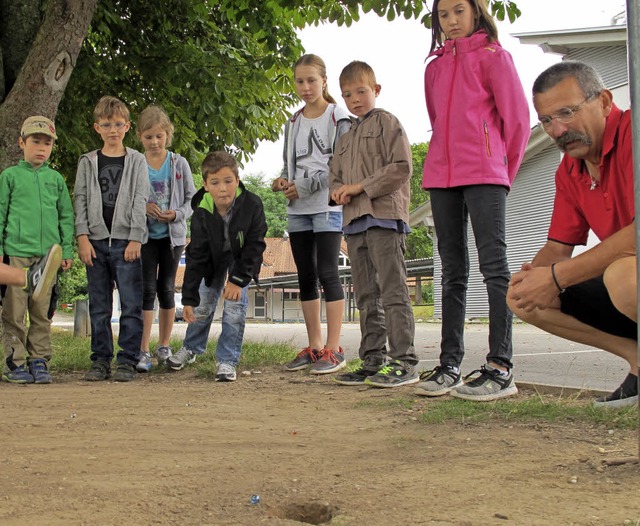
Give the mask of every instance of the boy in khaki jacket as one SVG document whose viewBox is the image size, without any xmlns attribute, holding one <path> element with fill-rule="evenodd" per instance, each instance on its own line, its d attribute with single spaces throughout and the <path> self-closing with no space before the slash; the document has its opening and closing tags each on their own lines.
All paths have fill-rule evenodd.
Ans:
<svg viewBox="0 0 640 526">
<path fill-rule="evenodd" d="M 416 366 L 418 362 L 414 347 L 414 321 L 409 292 L 406 284 L 405 237 L 409 231 L 409 187 L 412 170 L 411 148 L 403 128 L 394 116 L 384 110 L 375 108 L 375 100 L 381 89 L 370 66 L 364 62 L 354 61 L 344 68 L 340 76 L 342 96 L 348 108 L 358 119 L 349 131 L 340 138 L 330 165 L 330 199 L 343 207 L 343 229 L 347 240 L 357 304 L 360 314 L 361 340 L 359 355 L 363 362 L 361 367 L 355 371 L 335 376 L 335 382 L 344 385 L 370 385 L 378 387 L 396 387 L 419 382 Z M 386 363 L 388 338 L 391 362 Z"/>
</svg>

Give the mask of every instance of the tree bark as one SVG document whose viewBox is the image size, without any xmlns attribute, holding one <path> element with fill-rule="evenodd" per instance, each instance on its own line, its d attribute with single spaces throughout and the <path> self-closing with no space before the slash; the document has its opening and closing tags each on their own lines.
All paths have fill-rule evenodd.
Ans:
<svg viewBox="0 0 640 526">
<path fill-rule="evenodd" d="M 79 54 L 97 4 L 97 0 L 50 0 L 47 4 L 45 15 L 13 86 L 0 106 L 0 170 L 17 162 L 22 157 L 17 142 L 21 124 L 26 117 L 40 114 L 55 120 L 56 113 Z"/>
</svg>

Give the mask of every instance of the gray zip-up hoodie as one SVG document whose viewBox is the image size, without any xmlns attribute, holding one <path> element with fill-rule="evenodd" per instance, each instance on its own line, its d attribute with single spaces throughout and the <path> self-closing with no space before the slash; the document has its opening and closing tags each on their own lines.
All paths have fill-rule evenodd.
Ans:
<svg viewBox="0 0 640 526">
<path fill-rule="evenodd" d="M 79 160 L 74 189 L 75 226 L 76 236 L 88 235 L 90 240 L 98 240 L 110 238 L 133 241 L 146 242 L 148 234 L 146 223 L 146 206 L 149 195 L 149 183 L 147 163 L 144 155 L 136 150 L 127 147 L 121 183 L 116 201 L 111 232 L 107 228 L 103 218 L 102 195 L 98 179 L 98 150 L 83 154 Z"/>
<path fill-rule="evenodd" d="M 176 211 L 176 219 L 172 222 L 168 223 L 171 246 L 173 247 L 186 245 L 186 234 L 187 232 L 186 221 L 193 213 L 193 209 L 191 205 L 191 201 L 196 192 L 191 169 L 186 159 L 177 153 L 171 152 L 171 157 L 170 161 L 171 167 L 171 189 L 169 209 Z"/>
</svg>

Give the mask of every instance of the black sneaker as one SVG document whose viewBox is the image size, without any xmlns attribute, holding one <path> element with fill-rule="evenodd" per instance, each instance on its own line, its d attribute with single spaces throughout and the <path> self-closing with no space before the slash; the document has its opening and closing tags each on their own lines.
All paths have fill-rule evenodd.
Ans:
<svg viewBox="0 0 640 526">
<path fill-rule="evenodd" d="M 610 394 L 606 396 L 598 398 L 593 402 L 594 406 L 604 408 L 612 408 L 629 407 L 638 404 L 638 377 L 629 373 L 621 385 L 614 391 Z"/>
<path fill-rule="evenodd" d="M 117 382 L 129 382 L 134 380 L 136 376 L 136 371 L 135 366 L 127 363 L 118 363 L 117 366 L 116 371 L 113 376 L 113 380 Z"/>
<path fill-rule="evenodd" d="M 386 365 L 379 369 L 377 373 L 366 378 L 364 384 L 376 387 L 388 388 L 399 387 L 405 385 L 413 384 L 419 382 L 419 376 L 415 367 L 404 363 L 398 360 L 393 360 Z"/>
<path fill-rule="evenodd" d="M 464 378 L 464 384 L 453 389 L 450 393 L 453 397 L 469 400 L 478 401 L 490 401 L 514 395 L 518 392 L 511 370 L 506 377 L 496 369 L 483 366 L 479 369 L 473 371 Z"/>
<path fill-rule="evenodd" d="M 24 288 L 34 301 L 39 301 L 48 294 L 52 287 L 61 264 L 62 256 L 62 247 L 58 244 L 53 244 L 46 254 L 26 269 L 26 285 Z"/>
<path fill-rule="evenodd" d="M 104 361 L 99 360 L 92 362 L 90 369 L 86 372 L 84 376 L 84 380 L 89 381 L 104 381 L 109 379 L 111 375 L 111 371 L 110 364 Z"/>
<path fill-rule="evenodd" d="M 34 384 L 48 384 L 52 383 L 52 378 L 48 371 L 46 360 L 39 358 L 41 359 L 34 359 L 29 361 L 29 370 L 34 378 Z"/>
<path fill-rule="evenodd" d="M 373 359 L 365 357 L 365 359 L 357 369 L 338 375 L 333 378 L 333 381 L 341 385 L 354 386 L 364 385 L 366 379 L 371 376 L 375 375 L 383 364 L 382 359 Z"/>
</svg>

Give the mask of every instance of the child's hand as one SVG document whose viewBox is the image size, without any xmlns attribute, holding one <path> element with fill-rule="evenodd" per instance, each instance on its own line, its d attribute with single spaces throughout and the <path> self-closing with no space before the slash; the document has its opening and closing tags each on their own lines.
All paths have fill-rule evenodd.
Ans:
<svg viewBox="0 0 640 526">
<path fill-rule="evenodd" d="M 183 305 L 183 319 L 188 323 L 192 323 L 196 321 L 196 319 L 193 312 L 193 308 L 194 307 L 185 305 L 184 307 Z"/>
<path fill-rule="evenodd" d="M 63 259 L 61 263 L 61 267 L 63 271 L 67 271 L 68 270 L 72 267 L 73 261 L 72 259 Z"/>
<path fill-rule="evenodd" d="M 159 215 L 163 213 L 159 206 L 155 203 L 147 203 L 146 208 L 146 215 L 150 218 L 154 219 L 158 219 Z"/>
<path fill-rule="evenodd" d="M 272 183 L 272 187 L 271 188 L 273 192 L 284 191 L 288 186 L 288 180 L 281 177 L 277 177 Z"/>
<path fill-rule="evenodd" d="M 157 217 L 158 221 L 162 223 L 169 223 L 175 221 L 176 217 L 176 212 L 173 210 L 169 210 L 161 212 L 160 212 Z"/>
<path fill-rule="evenodd" d="M 242 288 L 232 283 L 227 282 L 223 294 L 223 298 L 227 300 L 236 301 L 240 299 Z"/>
<path fill-rule="evenodd" d="M 299 197 L 295 183 L 291 182 L 293 183 L 288 184 L 287 188 L 284 190 L 285 196 L 287 199 L 291 200 L 298 199 Z"/>
<path fill-rule="evenodd" d="M 96 254 L 94 249 L 87 235 L 83 235 L 78 237 L 78 254 L 80 259 L 85 265 L 89 266 L 93 266 L 92 259 L 96 258 Z"/>
<path fill-rule="evenodd" d="M 132 262 L 140 258 L 141 248 L 141 243 L 137 241 L 129 241 L 124 253 L 124 260 L 127 262 Z"/>
<path fill-rule="evenodd" d="M 332 199 L 338 204 L 343 205 L 351 203 L 351 197 L 358 195 L 364 191 L 362 185 L 358 183 L 359 184 L 344 185 L 335 190 L 332 194 Z"/>
</svg>

